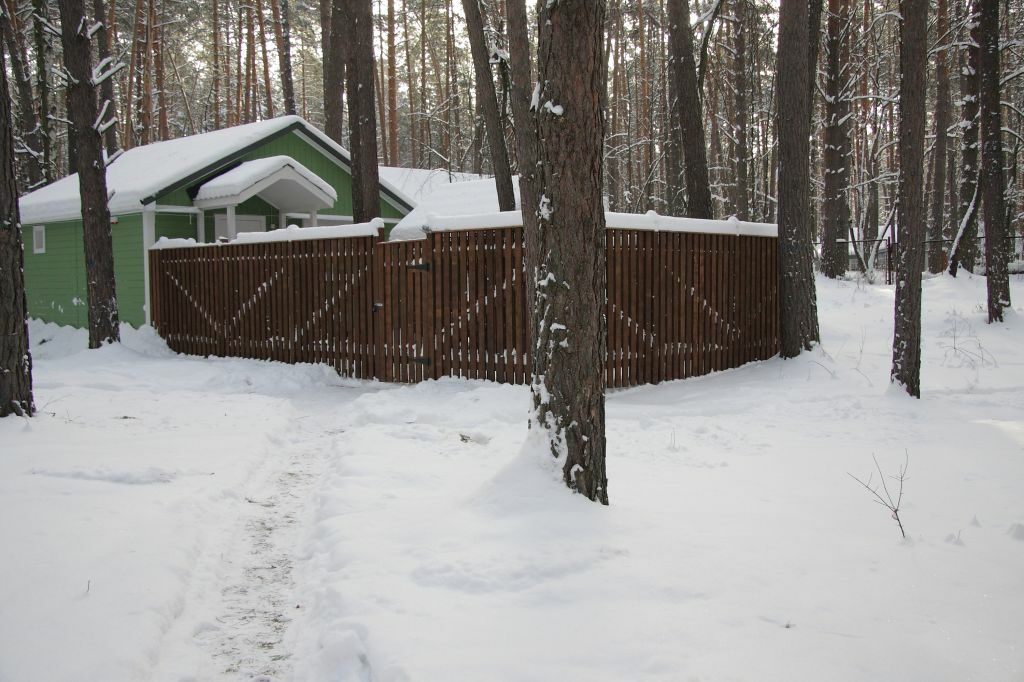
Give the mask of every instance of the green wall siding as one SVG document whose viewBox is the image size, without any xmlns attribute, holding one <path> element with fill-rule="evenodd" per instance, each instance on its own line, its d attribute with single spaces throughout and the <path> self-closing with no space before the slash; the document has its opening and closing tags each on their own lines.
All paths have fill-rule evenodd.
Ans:
<svg viewBox="0 0 1024 682">
<path fill-rule="evenodd" d="M 169 239 L 195 239 L 197 235 L 197 228 L 198 214 L 178 214 L 160 213 L 156 215 L 155 226 L 155 240 L 165 237 Z"/>
<path fill-rule="evenodd" d="M 46 223 L 46 254 L 32 253 L 32 225 L 23 225 L 26 290 L 30 315 L 43 320 L 80 327 L 87 326 L 87 298 L 85 282 L 85 266 L 81 220 Z M 144 324 L 144 257 L 142 247 L 142 212 L 119 216 L 112 229 L 117 295 L 121 320 L 136 326 Z M 320 210 L 321 214 L 351 216 L 351 175 L 317 146 L 309 143 L 293 131 L 247 153 L 241 160 L 246 161 L 280 155 L 292 157 L 334 186 L 339 197 L 332 207 Z M 156 238 L 195 238 L 197 215 L 158 213 L 156 217 Z M 278 211 L 256 196 L 237 207 L 238 215 L 266 215 L 267 229 L 276 229 L 278 222 Z M 158 205 L 192 206 L 187 189 L 182 188 L 158 197 Z M 381 216 L 399 220 L 405 213 L 381 199 Z M 214 215 L 222 211 L 205 211 L 206 242 L 214 241 Z"/>
<path fill-rule="evenodd" d="M 25 280 L 29 315 L 43 320 L 85 328 L 88 324 L 84 249 L 81 220 L 46 223 L 46 253 L 33 254 L 32 245 L 33 226 L 40 224 L 23 225 L 23 236 L 25 240 Z M 118 216 L 118 223 L 111 225 L 114 255 L 116 285 L 120 320 L 137 326 L 144 323 L 144 289 L 143 285 L 141 215 Z"/>
</svg>

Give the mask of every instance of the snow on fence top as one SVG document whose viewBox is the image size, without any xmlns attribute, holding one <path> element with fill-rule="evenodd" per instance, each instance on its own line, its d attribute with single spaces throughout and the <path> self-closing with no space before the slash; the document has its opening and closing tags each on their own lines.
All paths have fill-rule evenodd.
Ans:
<svg viewBox="0 0 1024 682">
<path fill-rule="evenodd" d="M 643 214 L 606 212 L 606 227 L 612 229 L 631 229 L 636 230 L 772 237 L 778 237 L 777 225 L 773 224 L 740 221 L 732 217 L 725 220 L 710 220 L 662 216 L 653 211 Z M 418 229 L 413 226 L 403 228 L 401 224 L 391 233 L 390 240 L 397 241 L 424 238 L 426 233 L 437 232 L 517 227 L 522 225 L 521 211 L 511 211 L 468 215 L 444 216 L 427 216 L 424 225 Z"/>
<path fill-rule="evenodd" d="M 284 229 L 280 229 L 267 232 L 244 232 L 237 235 L 236 239 L 230 242 L 199 243 L 194 239 L 170 239 L 162 236 L 150 249 L 157 249 L 213 247 L 227 245 L 297 241 L 322 239 L 379 236 L 385 225 L 382 219 L 376 218 L 367 223 L 314 227 L 300 227 L 296 225 L 290 225 Z"/>
</svg>

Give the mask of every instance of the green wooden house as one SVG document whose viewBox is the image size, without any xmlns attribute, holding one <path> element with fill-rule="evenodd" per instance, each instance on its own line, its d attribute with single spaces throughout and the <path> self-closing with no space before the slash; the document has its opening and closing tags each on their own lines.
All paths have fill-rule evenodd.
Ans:
<svg viewBox="0 0 1024 682">
<path fill-rule="evenodd" d="M 121 320 L 137 326 L 148 321 L 148 248 L 160 238 L 191 238 L 204 242 L 233 237 L 240 232 L 265 231 L 293 224 L 309 226 L 351 223 L 351 170 L 349 153 L 301 117 L 288 116 L 129 149 L 107 167 L 107 181 L 111 214 L 117 293 Z M 76 173 L 22 197 L 20 203 L 25 249 L 25 277 L 29 314 L 35 318 L 80 327 L 87 326 L 85 267 L 78 177 Z M 420 172 L 401 169 L 381 169 L 381 215 L 387 225 L 394 225 L 415 206 L 415 196 L 399 186 L 411 180 L 424 184 Z"/>
</svg>

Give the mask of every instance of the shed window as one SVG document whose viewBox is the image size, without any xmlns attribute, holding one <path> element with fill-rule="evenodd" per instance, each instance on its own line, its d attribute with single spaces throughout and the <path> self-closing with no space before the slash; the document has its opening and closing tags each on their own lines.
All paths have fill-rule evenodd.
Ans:
<svg viewBox="0 0 1024 682">
<path fill-rule="evenodd" d="M 33 227 L 33 253 L 38 254 L 43 254 L 46 250 L 45 229 L 45 225 L 37 225 Z"/>
</svg>

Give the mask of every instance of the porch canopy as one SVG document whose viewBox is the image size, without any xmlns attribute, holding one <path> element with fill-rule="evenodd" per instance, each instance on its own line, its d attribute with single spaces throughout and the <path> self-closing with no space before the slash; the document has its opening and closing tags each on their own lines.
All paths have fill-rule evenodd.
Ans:
<svg viewBox="0 0 1024 682">
<path fill-rule="evenodd" d="M 246 162 L 202 184 L 193 201 L 193 205 L 200 210 L 226 209 L 229 237 L 233 238 L 238 234 L 234 208 L 253 197 L 258 197 L 277 209 L 280 217 L 280 228 L 285 226 L 285 216 L 292 213 L 307 214 L 311 217 L 311 224 L 315 226 L 317 210 L 332 207 L 337 199 L 337 192 L 328 182 L 289 156 L 275 156 Z"/>
</svg>

